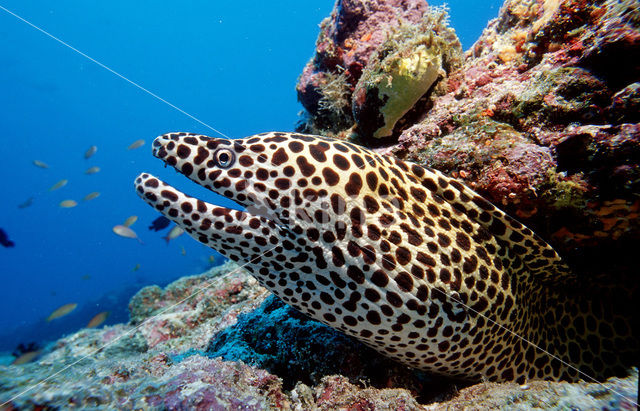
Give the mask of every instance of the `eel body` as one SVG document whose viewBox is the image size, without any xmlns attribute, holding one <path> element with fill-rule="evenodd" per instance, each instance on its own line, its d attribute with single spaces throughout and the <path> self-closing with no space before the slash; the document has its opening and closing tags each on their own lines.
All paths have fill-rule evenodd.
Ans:
<svg viewBox="0 0 640 411">
<path fill-rule="evenodd" d="M 200 242 L 244 265 L 262 284 L 287 303 L 310 316 L 411 367 L 459 378 L 496 381 L 536 379 L 577 380 L 580 371 L 594 377 L 621 372 L 610 345 L 591 342 L 593 335 L 628 333 L 627 324 L 619 318 L 604 319 L 594 315 L 590 301 L 575 302 L 560 291 L 572 276 L 556 252 L 537 235 L 456 180 L 430 168 L 384 156 L 351 143 L 318 136 L 273 132 L 235 140 L 222 139 L 187 133 L 172 133 L 158 137 L 153 144 L 153 154 L 193 181 L 240 204 L 242 211 L 217 206 L 186 195 L 146 172 L 137 177 L 135 184 L 138 195 Z"/>
</svg>

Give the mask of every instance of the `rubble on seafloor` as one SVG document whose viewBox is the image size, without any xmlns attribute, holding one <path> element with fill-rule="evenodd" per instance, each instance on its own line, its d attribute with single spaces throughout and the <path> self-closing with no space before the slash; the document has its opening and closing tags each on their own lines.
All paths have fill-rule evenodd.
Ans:
<svg viewBox="0 0 640 411">
<path fill-rule="evenodd" d="M 354 140 L 383 152 L 436 168 L 461 180 L 534 229 L 562 254 L 585 284 L 595 284 L 601 294 L 609 290 L 621 302 L 637 294 L 635 251 L 640 243 L 640 124 L 639 28 L 640 12 L 632 0 L 508 0 L 472 48 L 462 55 L 441 9 L 431 10 L 420 0 L 340 0 L 332 15 L 322 23 L 315 54 L 300 76 L 297 93 L 308 114 L 299 129 Z M 402 367 L 332 329 L 311 320 L 278 301 L 237 265 L 230 263 L 201 275 L 183 278 L 163 289 L 153 286 L 142 289 L 130 302 L 131 322 L 97 329 L 84 329 L 46 346 L 32 363 L 0 367 L 0 409 L 132 408 L 150 409 L 455 409 L 478 408 L 529 409 L 636 409 L 638 380 L 636 367 L 627 378 L 613 378 L 601 384 L 531 381 L 525 385 L 452 381 Z M 393 101 L 393 81 L 403 74 L 402 86 L 424 80 L 424 94 Z M 426 27 L 419 42 L 412 38 L 411 25 Z M 362 117 L 362 106 L 374 114 Z M 442 39 L 450 39 L 450 47 L 442 47 Z"/>
<path fill-rule="evenodd" d="M 329 327 L 309 319 L 275 298 L 246 272 L 232 262 L 203 274 L 180 279 L 163 289 L 153 286 L 142 289 L 130 302 L 132 322 L 95 329 L 83 329 L 47 346 L 36 361 L 18 366 L 0 366 L 0 403 L 8 402 L 2 409 L 124 408 L 129 409 L 321 409 L 454 409 L 466 407 L 507 407 L 511 409 L 628 408 L 636 401 L 637 369 L 624 379 L 613 378 L 603 384 L 532 382 L 527 385 L 484 383 L 472 385 L 431 376 L 402 366 L 389 360 Z"/>
</svg>

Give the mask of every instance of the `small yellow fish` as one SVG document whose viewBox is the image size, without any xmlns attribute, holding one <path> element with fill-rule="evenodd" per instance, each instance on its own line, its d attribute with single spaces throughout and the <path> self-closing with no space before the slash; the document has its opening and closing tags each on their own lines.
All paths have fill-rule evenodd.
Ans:
<svg viewBox="0 0 640 411">
<path fill-rule="evenodd" d="M 80 278 L 83 280 L 88 280 L 92 277 L 88 274 L 84 275 Z"/>
<path fill-rule="evenodd" d="M 138 271 L 140 269 L 141 265 L 139 263 L 135 265 L 132 270 L 134 272 Z"/>
<path fill-rule="evenodd" d="M 144 145 L 145 143 L 146 142 L 142 139 L 140 139 L 133 142 L 133 143 L 128 146 L 128 150 L 131 150 L 136 149 Z"/>
<path fill-rule="evenodd" d="M 172 240 L 176 238 L 184 233 L 184 231 L 181 227 L 176 225 L 169 232 L 165 237 L 161 237 L 166 241 L 167 245 Z"/>
<path fill-rule="evenodd" d="M 104 311 L 94 316 L 89 322 L 86 327 L 86 328 L 90 328 L 97 327 L 103 323 L 107 318 L 110 314 L 109 311 Z"/>
<path fill-rule="evenodd" d="M 62 179 L 53 185 L 49 190 L 50 191 L 54 191 L 59 189 L 65 186 L 68 182 L 68 180 L 66 179 Z"/>
<path fill-rule="evenodd" d="M 92 192 L 88 194 L 83 198 L 83 201 L 89 201 L 98 197 L 101 194 L 98 192 Z"/>
<path fill-rule="evenodd" d="M 129 227 L 134 224 L 137 220 L 139 218 L 135 215 L 131 215 L 133 216 L 128 217 L 123 224 L 125 227 Z"/>
<path fill-rule="evenodd" d="M 69 314 L 71 312 L 77 307 L 77 303 L 70 303 L 62 306 L 52 312 L 46 320 L 48 322 L 54 319 L 56 319 L 64 316 Z"/>
<path fill-rule="evenodd" d="M 126 226 L 122 225 L 117 225 L 112 228 L 112 229 L 114 233 L 122 237 L 134 239 L 137 239 L 141 244 L 142 242 L 138 237 L 136 233 L 130 228 Z"/>
<path fill-rule="evenodd" d="M 49 165 L 41 161 L 37 160 L 33 160 L 33 164 L 38 167 L 45 169 L 48 169 L 49 167 Z"/>
<path fill-rule="evenodd" d="M 77 202 L 74 200 L 69 199 L 67 200 L 63 200 L 63 201 L 59 203 L 59 206 L 63 208 L 72 208 L 76 206 L 77 206 Z"/>
<path fill-rule="evenodd" d="M 35 197 L 30 197 L 22 203 L 18 205 L 18 208 L 23 209 L 28 207 L 32 205 L 34 198 Z"/>
<path fill-rule="evenodd" d="M 94 155 L 97 151 L 97 146 L 94 145 L 88 148 L 84 154 L 84 158 L 87 159 L 88 159 Z"/>
<path fill-rule="evenodd" d="M 88 175 L 95 174 L 99 172 L 101 167 L 95 166 L 92 167 L 88 168 L 84 173 Z"/>
<path fill-rule="evenodd" d="M 21 355 L 14 360 L 11 364 L 12 365 L 20 365 L 31 362 L 32 361 L 41 353 L 41 350 L 35 350 L 37 351 L 32 351 L 26 352 Z"/>
<path fill-rule="evenodd" d="M 181 245 L 181 254 L 184 256 L 186 256 L 186 250 L 183 245 L 182 247 Z"/>
</svg>

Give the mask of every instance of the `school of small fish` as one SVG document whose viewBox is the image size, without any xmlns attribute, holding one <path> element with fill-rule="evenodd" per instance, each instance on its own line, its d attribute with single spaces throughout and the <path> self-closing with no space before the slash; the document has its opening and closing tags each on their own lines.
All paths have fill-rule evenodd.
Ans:
<svg viewBox="0 0 640 411">
<path fill-rule="evenodd" d="M 179 226 L 175 225 L 169 232 L 166 236 L 161 238 L 165 239 L 165 240 L 168 245 L 170 241 L 176 238 L 184 233 L 184 230 Z"/>
<path fill-rule="evenodd" d="M 119 236 L 126 238 L 135 239 L 136 239 L 142 243 L 142 242 L 137 235 L 134 230 L 125 225 L 117 224 L 119 225 L 116 225 L 112 228 L 113 232 Z"/>
<path fill-rule="evenodd" d="M 86 327 L 87 328 L 94 328 L 99 326 L 105 322 L 109 315 L 109 311 L 105 311 L 95 315 L 89 322 Z"/>
<path fill-rule="evenodd" d="M 12 362 L 11 365 L 20 365 L 25 364 L 31 362 L 37 357 L 39 356 L 42 351 L 41 350 L 37 350 L 35 351 L 31 351 L 23 353 Z"/>
<path fill-rule="evenodd" d="M 18 205 L 18 208 L 23 209 L 29 207 L 33 204 L 34 197 L 29 197 L 29 198 L 25 200 L 25 201 Z"/>
<path fill-rule="evenodd" d="M 1 245 L 7 248 L 14 247 L 15 243 L 9 239 L 8 235 L 4 230 L 0 228 L 0 245 Z"/>
<path fill-rule="evenodd" d="M 69 199 L 65 200 L 64 200 L 59 203 L 59 206 L 63 208 L 72 208 L 78 205 L 78 204 L 75 200 Z"/>
<path fill-rule="evenodd" d="M 49 168 L 49 165 L 41 161 L 37 160 L 33 160 L 33 164 L 38 167 L 40 168 L 47 169 Z"/>
<path fill-rule="evenodd" d="M 138 220 L 138 216 L 132 215 L 125 219 L 123 223 L 112 226 L 112 231 L 118 236 L 129 239 L 134 239 L 143 244 L 137 233 L 130 227 Z M 78 303 L 67 303 L 53 310 L 46 318 L 46 323 L 68 316 L 78 307 Z M 19 365 L 31 362 L 38 358 L 42 350 L 33 348 L 17 354 L 12 364 Z M 171 222 L 164 215 L 154 219 L 147 228 L 151 231 L 158 232 L 167 229 Z M 87 324 L 86 328 L 95 328 L 103 324 L 109 316 L 109 311 L 103 311 L 91 318 Z M 174 224 L 163 238 L 167 244 L 184 233 L 184 229 Z M 0 227 L 0 245 L 8 248 L 16 246 L 4 230 Z M 62 178 L 48 188 L 49 193 L 61 190 L 68 185 L 70 179 Z M 70 198 L 57 202 L 60 208 L 70 209 L 78 206 L 79 202 Z M 98 149 L 97 145 L 92 145 L 82 153 L 85 160 L 89 160 L 97 153 Z M 16 206 L 21 209 L 26 209 L 34 204 L 35 196 L 31 196 Z M 98 190 L 86 194 L 82 199 L 83 203 L 99 198 L 101 194 Z M 133 142 L 128 146 L 126 150 L 135 150 L 145 145 L 145 140 L 140 139 Z M 51 169 L 50 165 L 40 160 L 34 159 L 31 164 L 41 169 Z M 89 166 L 83 173 L 87 175 L 95 174 L 101 171 L 100 166 Z M 91 274 L 84 274 L 79 279 L 86 281 L 91 279 Z M 142 267 L 138 262 L 131 271 L 136 272 Z M 186 249 L 181 245 L 180 253 L 186 256 Z M 214 257 L 210 255 L 210 261 L 214 261 Z"/>
<path fill-rule="evenodd" d="M 136 149 L 144 145 L 145 143 L 146 142 L 142 139 L 140 139 L 135 141 L 128 146 L 128 150 L 131 150 Z"/>
<path fill-rule="evenodd" d="M 84 155 L 84 159 L 88 159 L 94 155 L 97 151 L 97 146 L 93 145 L 88 149 L 87 149 Z"/>
<path fill-rule="evenodd" d="M 54 191 L 59 189 L 67 185 L 68 181 L 67 179 L 62 179 L 53 185 L 49 190 L 50 191 Z"/>
<path fill-rule="evenodd" d="M 92 192 L 88 194 L 83 198 L 83 201 L 89 201 L 94 199 L 100 196 L 100 193 L 98 192 Z"/>
</svg>

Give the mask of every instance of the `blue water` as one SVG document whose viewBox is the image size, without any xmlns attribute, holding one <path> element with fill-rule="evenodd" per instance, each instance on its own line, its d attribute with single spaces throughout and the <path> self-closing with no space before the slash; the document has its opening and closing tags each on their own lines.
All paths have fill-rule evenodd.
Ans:
<svg viewBox="0 0 640 411">
<path fill-rule="evenodd" d="M 227 200 L 211 193 L 166 168 L 149 153 L 153 137 L 169 131 L 187 131 L 215 135 L 212 131 L 0 9 L 0 171 L 1 179 L 0 224 L 17 246 L 0 249 L 0 349 L 12 349 L 20 342 L 51 340 L 84 326 L 95 314 L 107 310 L 113 313 L 106 323 L 127 322 L 127 301 L 135 291 L 148 284 L 165 284 L 185 275 L 200 273 L 222 258 L 185 235 L 167 245 L 161 235 L 146 228 L 159 215 L 134 194 L 133 179 L 141 171 L 150 171 L 191 194 L 229 207 Z M 297 103 L 294 85 L 304 65 L 312 55 L 320 21 L 331 12 L 333 1 L 220 2 L 202 1 L 183 2 L 112 0 L 105 2 L 78 0 L 0 0 L 1 5 L 231 137 L 239 137 L 270 130 L 292 131 L 302 107 Z M 498 15 L 500 1 L 450 0 L 451 21 L 466 50 L 474 43 L 489 19 Z M 140 218 L 132 227 L 144 243 L 116 236 L 110 229 L 134 214 Z M 79 307 L 68 316 L 48 323 L 43 320 L 56 308 L 71 301 Z M 57 206 L 64 199 L 78 200 L 78 207 L 67 209 Z M 48 188 L 61 179 L 69 179 L 67 186 L 51 193 Z M 138 138 L 147 141 L 143 147 L 130 151 L 126 147 Z M 97 199 L 85 203 L 81 199 L 92 190 L 102 193 Z M 93 144 L 99 149 L 88 161 L 82 155 Z M 49 169 L 36 168 L 31 162 L 38 159 L 50 165 Z M 95 175 L 83 174 L 92 165 L 102 169 Z M 30 197 L 34 197 L 31 207 L 17 208 Z"/>
</svg>

